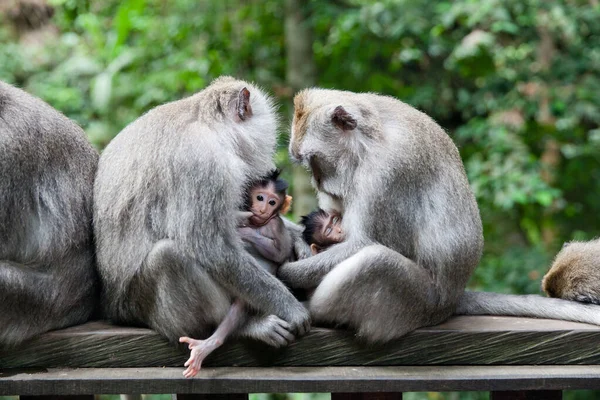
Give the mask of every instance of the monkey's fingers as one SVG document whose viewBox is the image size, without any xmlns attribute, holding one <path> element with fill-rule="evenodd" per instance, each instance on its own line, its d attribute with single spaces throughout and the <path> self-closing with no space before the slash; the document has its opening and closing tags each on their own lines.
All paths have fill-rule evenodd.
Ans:
<svg viewBox="0 0 600 400">
<path fill-rule="evenodd" d="M 180 337 L 179 339 L 179 343 L 192 343 L 190 342 L 194 340 L 194 339 L 187 337 Z"/>
<path fill-rule="evenodd" d="M 291 343 L 295 340 L 295 336 L 289 331 L 281 327 L 276 327 L 276 331 L 277 335 L 279 335 L 280 339 L 279 341 L 283 347 L 284 346 L 288 345 Z"/>
<path fill-rule="evenodd" d="M 196 376 L 199 371 L 196 369 L 192 367 L 188 367 L 183 373 L 184 377 L 186 378 L 190 378 Z"/>
</svg>

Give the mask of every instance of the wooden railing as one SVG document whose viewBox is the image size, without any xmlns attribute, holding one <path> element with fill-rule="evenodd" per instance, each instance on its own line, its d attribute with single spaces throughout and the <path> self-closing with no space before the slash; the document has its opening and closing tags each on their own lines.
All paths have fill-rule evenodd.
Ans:
<svg viewBox="0 0 600 400">
<path fill-rule="evenodd" d="M 351 332 L 317 328 L 287 348 L 276 350 L 252 341 L 229 342 L 208 358 L 202 371 L 194 379 L 184 379 L 182 373 L 187 354 L 185 348 L 170 345 L 152 330 L 114 326 L 97 322 L 48 333 L 12 351 L 0 352 L 0 395 L 53 396 L 79 395 L 86 399 L 94 394 L 178 393 L 178 399 L 246 399 L 248 393 L 331 392 L 333 400 L 400 400 L 402 392 L 427 391 L 491 391 L 491 399 L 560 399 L 562 389 L 600 389 L 600 327 L 563 321 L 502 317 L 456 317 L 438 326 L 420 329 L 392 343 L 369 346 L 356 340 Z"/>
</svg>

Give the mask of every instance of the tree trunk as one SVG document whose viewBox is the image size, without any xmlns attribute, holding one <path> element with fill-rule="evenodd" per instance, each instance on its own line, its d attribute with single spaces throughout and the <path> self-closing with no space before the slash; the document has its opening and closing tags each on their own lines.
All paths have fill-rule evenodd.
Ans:
<svg viewBox="0 0 600 400">
<path fill-rule="evenodd" d="M 316 68 L 313 57 L 312 44 L 312 34 L 310 25 L 308 21 L 306 2 L 302 0 L 285 0 L 285 38 L 287 57 L 286 80 L 291 89 L 296 92 L 306 87 L 310 87 L 316 85 Z M 316 207 L 316 197 L 310 183 L 309 173 L 302 167 L 294 164 L 293 169 L 293 215 L 296 220 L 301 216 L 307 214 Z"/>
</svg>

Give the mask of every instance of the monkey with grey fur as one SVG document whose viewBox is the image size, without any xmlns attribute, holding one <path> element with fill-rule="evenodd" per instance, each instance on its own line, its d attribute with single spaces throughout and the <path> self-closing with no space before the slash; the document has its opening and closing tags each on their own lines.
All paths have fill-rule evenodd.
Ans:
<svg viewBox="0 0 600 400">
<path fill-rule="evenodd" d="M 306 333 L 310 324 L 308 312 L 279 280 L 263 269 L 245 249 L 237 230 L 235 214 L 242 206 L 246 185 L 274 169 L 272 158 L 276 144 L 276 118 L 271 100 L 258 88 L 248 83 L 224 76 L 193 96 L 154 108 L 128 126 L 112 140 L 101 156 L 94 190 L 95 200 L 94 214 L 98 264 L 103 286 L 103 306 L 106 317 L 118 323 L 149 326 L 174 342 L 181 336 L 206 337 L 223 320 L 234 298 L 256 310 L 257 316 L 249 320 L 240 330 L 240 334 L 258 339 L 275 346 L 286 345 L 294 335 Z M 282 329 L 292 335 L 280 335 Z"/>
<path fill-rule="evenodd" d="M 294 99 L 295 108 L 290 144 L 290 156 L 310 169 L 321 208 L 339 211 L 343 216 L 342 231 L 346 233 L 346 240 L 313 257 L 282 265 L 277 275 L 292 287 L 305 288 L 317 287 L 308 305 L 313 321 L 347 325 L 357 330 L 359 336 L 370 342 L 384 342 L 403 335 L 417 328 L 441 323 L 454 313 L 534 316 L 600 323 L 600 308 L 535 296 L 515 296 L 486 293 L 464 292 L 467 281 L 480 259 L 483 245 L 482 226 L 476 201 L 470 188 L 457 148 L 445 132 L 427 115 L 394 98 L 375 94 L 316 89 L 301 91 Z"/>
<path fill-rule="evenodd" d="M 93 256 L 92 221 L 92 191 L 98 156 L 80 127 L 43 101 L 12 86 L 0 81 L 0 347 L 13 346 L 43 332 L 85 322 L 93 312 L 97 296 Z"/>
<path fill-rule="evenodd" d="M 586 242 L 576 241 L 564 243 L 562 250 L 556 256 L 549 270 L 542 279 L 542 288 L 549 296 L 569 300 L 600 305 L 600 238 Z"/>
</svg>

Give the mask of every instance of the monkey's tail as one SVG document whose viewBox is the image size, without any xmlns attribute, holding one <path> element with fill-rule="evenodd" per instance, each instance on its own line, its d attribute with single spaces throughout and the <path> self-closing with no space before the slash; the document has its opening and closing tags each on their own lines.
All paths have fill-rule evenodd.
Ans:
<svg viewBox="0 0 600 400">
<path fill-rule="evenodd" d="M 549 298 L 536 295 L 514 295 L 484 292 L 474 292 L 466 291 L 460 299 L 455 314 L 460 315 L 486 315 L 531 317 L 563 320 L 600 325 L 600 306 L 553 298 Z"/>
</svg>

